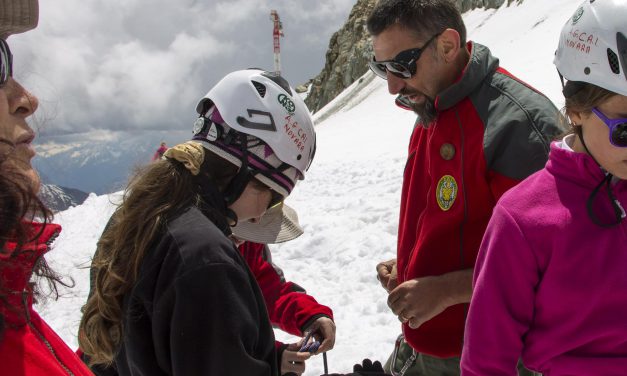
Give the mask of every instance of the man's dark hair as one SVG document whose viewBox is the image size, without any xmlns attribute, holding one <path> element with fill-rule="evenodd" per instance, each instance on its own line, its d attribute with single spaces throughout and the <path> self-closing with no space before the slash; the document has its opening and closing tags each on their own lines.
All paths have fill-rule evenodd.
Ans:
<svg viewBox="0 0 627 376">
<path fill-rule="evenodd" d="M 391 26 L 397 24 L 415 33 L 418 38 L 428 38 L 449 28 L 456 30 L 460 36 L 460 42 L 462 46 L 466 43 L 466 29 L 459 10 L 453 2 L 449 0 L 380 0 L 374 8 L 367 21 L 368 32 L 375 37 Z"/>
</svg>

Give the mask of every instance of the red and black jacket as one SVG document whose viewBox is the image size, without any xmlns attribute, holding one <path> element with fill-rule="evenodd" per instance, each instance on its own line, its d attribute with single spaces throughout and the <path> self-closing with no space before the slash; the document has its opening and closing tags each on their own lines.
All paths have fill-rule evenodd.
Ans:
<svg viewBox="0 0 627 376">
<path fill-rule="evenodd" d="M 265 245 L 257 243 L 246 242 L 238 248 L 252 272 L 262 292 L 271 322 L 284 331 L 297 336 L 301 336 L 308 325 L 321 316 L 325 316 L 333 319 L 333 314 L 330 308 L 320 304 L 300 286 L 292 282 L 285 280 L 282 270 L 272 263 L 270 249 Z"/>
<path fill-rule="evenodd" d="M 498 61 L 485 46 L 469 41 L 470 60 L 457 82 L 436 97 L 437 118 L 426 127 L 418 120 L 410 141 L 403 181 L 399 227 L 397 262 L 399 283 L 419 277 L 434 276 L 474 267 L 480 243 L 495 204 L 502 194 L 523 179 L 543 167 L 548 157 L 549 142 L 562 131 L 558 125 L 559 112 L 549 99 L 499 67 Z M 415 330 L 403 324 L 403 331 L 408 342 L 416 351 L 440 357 L 460 356 L 461 352 L 467 304 L 460 304 L 449 308 Z"/>
</svg>

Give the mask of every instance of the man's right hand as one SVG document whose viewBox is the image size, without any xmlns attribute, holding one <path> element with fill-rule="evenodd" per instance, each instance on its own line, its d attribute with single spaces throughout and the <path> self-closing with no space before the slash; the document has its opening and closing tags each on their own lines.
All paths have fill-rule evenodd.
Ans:
<svg viewBox="0 0 627 376">
<path fill-rule="evenodd" d="M 396 259 L 393 259 L 379 263 L 376 267 L 377 273 L 377 278 L 380 282 L 382 286 L 388 293 L 397 287 L 398 283 L 397 276 L 397 267 Z"/>
</svg>

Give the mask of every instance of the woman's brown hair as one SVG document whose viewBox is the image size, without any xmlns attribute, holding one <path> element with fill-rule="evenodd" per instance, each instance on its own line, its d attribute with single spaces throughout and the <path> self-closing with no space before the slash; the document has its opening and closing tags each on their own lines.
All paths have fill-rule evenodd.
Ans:
<svg viewBox="0 0 627 376">
<path fill-rule="evenodd" d="M 590 113 L 592 108 L 596 107 L 611 97 L 617 95 L 616 93 L 610 91 L 595 85 L 589 83 L 568 81 L 565 86 L 565 92 L 574 93 L 565 97 L 565 105 L 563 109 L 564 116 L 563 121 L 569 122 L 568 115 L 574 112 L 586 113 Z M 578 124 L 568 124 L 571 128 L 570 133 L 576 133 Z"/>
<path fill-rule="evenodd" d="M 20 255 L 24 246 L 30 242 L 34 241 L 41 235 L 41 231 L 33 233 L 30 222 L 38 222 L 44 224 L 50 223 L 52 219 L 52 213 L 38 197 L 35 188 L 30 178 L 18 167 L 20 163 L 15 155 L 14 145 L 6 140 L 0 140 L 0 208 L 0 252 L 4 254 L 0 261 L 0 268 L 10 265 L 14 259 Z M 50 292 L 58 298 L 57 282 L 66 286 L 70 285 L 61 281 L 60 276 L 50 269 L 42 255 L 35 263 L 33 270 L 37 283 L 30 283 L 28 287 L 36 300 L 44 295 L 40 286 L 39 282 L 46 282 Z M 0 279 L 0 298 L 1 304 L 7 304 L 6 296 L 16 291 L 8 291 Z M 4 328 L 2 316 L 0 314 L 0 339 Z M 14 243 L 16 248 L 9 250 L 5 247 L 8 242 Z M 21 307 L 10 307 L 21 313 L 26 314 Z"/>
<path fill-rule="evenodd" d="M 212 153 L 206 152 L 199 175 L 194 176 L 180 163 L 171 159 L 157 161 L 138 170 L 126 188 L 122 202 L 113 215 L 98 243 L 98 249 L 92 263 L 92 293 L 82 310 L 83 314 L 80 324 L 78 341 L 81 349 L 89 358 L 90 365 L 111 364 L 122 340 L 123 330 L 123 298 L 135 283 L 143 259 L 159 236 L 168 220 L 187 207 L 201 204 L 198 182 L 210 180 L 219 191 L 223 191 L 238 170 L 234 165 Z"/>
</svg>

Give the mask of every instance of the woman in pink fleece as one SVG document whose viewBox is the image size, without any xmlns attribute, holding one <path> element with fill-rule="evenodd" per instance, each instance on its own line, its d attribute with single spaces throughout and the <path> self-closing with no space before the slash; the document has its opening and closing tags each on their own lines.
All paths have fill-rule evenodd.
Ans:
<svg viewBox="0 0 627 376">
<path fill-rule="evenodd" d="M 473 296 L 467 320 L 462 361 L 462 375 L 516 375 L 517 360 L 521 358 L 526 367 L 544 375 L 627 375 L 627 221 L 624 210 L 627 206 L 627 38 L 627 0 L 597 1 L 586 0 L 564 26 L 555 59 L 555 64 L 564 83 L 565 112 L 573 128 L 573 133 L 553 144 L 546 167 L 506 193 L 496 206 L 484 237 L 475 269 Z"/>
</svg>

